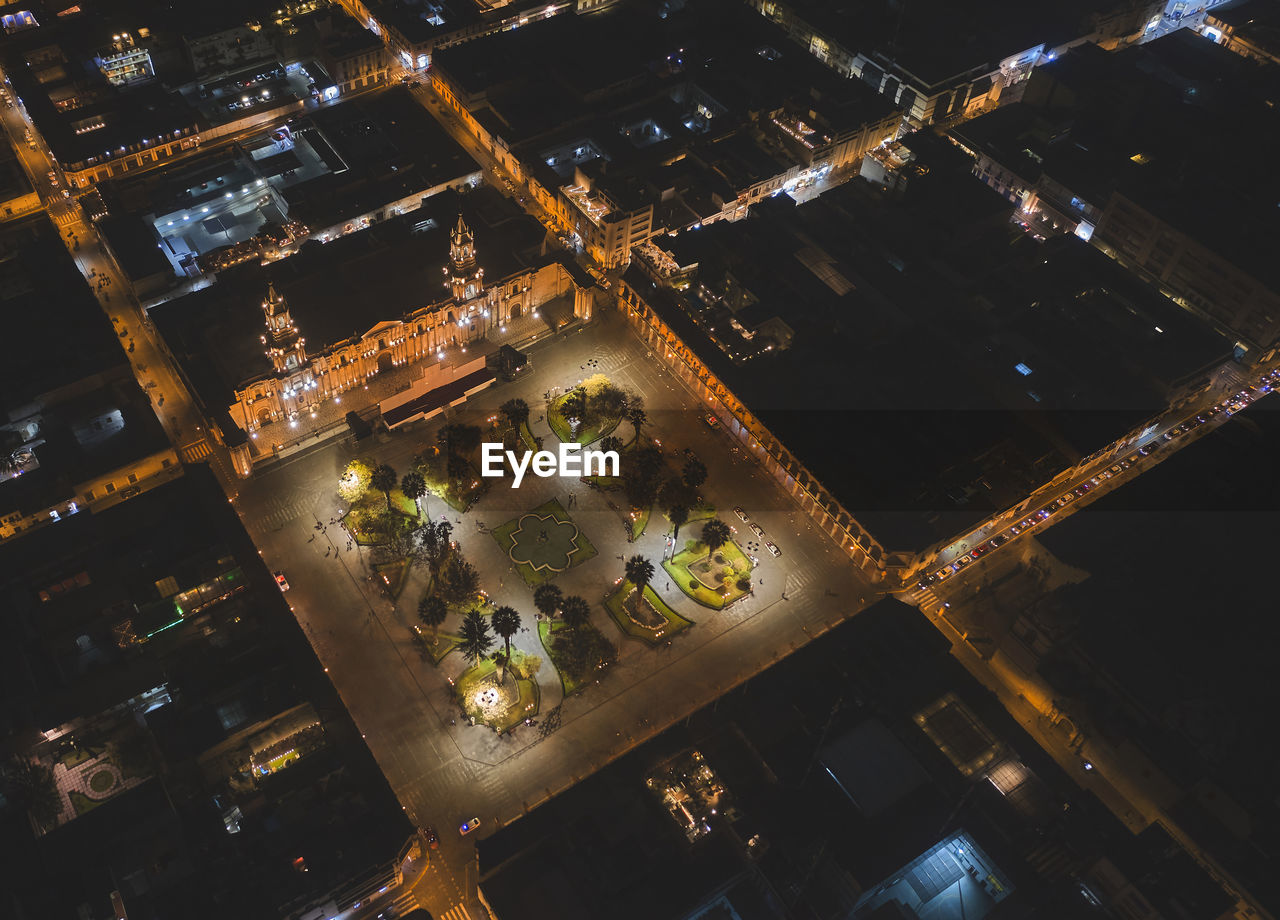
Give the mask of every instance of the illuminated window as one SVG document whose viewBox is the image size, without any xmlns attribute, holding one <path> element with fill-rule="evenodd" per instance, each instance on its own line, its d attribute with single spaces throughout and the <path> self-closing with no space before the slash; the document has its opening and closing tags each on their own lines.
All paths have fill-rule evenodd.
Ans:
<svg viewBox="0 0 1280 920">
<path fill-rule="evenodd" d="M 1019 363 L 1015 366 L 1015 370 L 1020 374 L 1024 376 L 1029 376 L 1033 372 L 1031 368 L 1024 363 Z"/>
</svg>

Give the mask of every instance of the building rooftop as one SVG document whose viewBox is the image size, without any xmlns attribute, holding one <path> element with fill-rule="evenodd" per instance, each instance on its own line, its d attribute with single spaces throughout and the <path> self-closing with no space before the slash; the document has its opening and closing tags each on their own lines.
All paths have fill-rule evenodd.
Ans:
<svg viewBox="0 0 1280 920">
<path fill-rule="evenodd" d="M 0 367 L 0 410 L 9 415 L 22 411 L 28 402 L 75 381 L 128 368 L 127 358 L 120 340 L 53 226 L 42 212 L 30 218 L 6 224 L 0 234 L 0 314 L 4 317 L 5 334 L 11 341 L 28 343 L 29 347 L 10 349 Z M 59 360 L 51 362 L 49 354 L 58 354 Z"/>
<path fill-rule="evenodd" d="M 228 405 L 237 385 L 270 371 L 259 340 L 264 328 L 260 304 L 270 278 L 287 301 L 311 354 L 365 332 L 381 321 L 397 319 L 451 296 L 441 285 L 442 270 L 449 260 L 449 234 L 461 206 L 474 233 L 478 261 L 493 282 L 551 257 L 540 252 L 545 230 L 497 192 L 483 186 L 461 199 L 449 190 L 426 200 L 419 210 L 325 244 L 313 243 L 267 269 L 251 264 L 221 273 L 219 283 L 172 301 L 150 311 L 161 332 L 208 406 Z"/>
<path fill-rule="evenodd" d="M 1267 764 L 1275 742 L 1269 730 L 1254 723 L 1252 714 L 1280 704 L 1270 651 L 1280 640 L 1280 633 L 1271 618 L 1256 615 L 1269 605 L 1269 580 L 1251 575 L 1270 566 L 1267 535 L 1280 504 L 1280 492 L 1271 473 L 1280 439 L 1280 397 L 1270 394 L 1218 430 L 1177 450 L 1125 488 L 1104 497 L 1043 534 L 1043 544 L 1064 563 L 1089 573 L 1084 581 L 1058 589 L 1040 608 L 1040 614 L 1065 636 L 1038 668 L 1055 689 L 1070 687 L 1077 698 L 1094 700 L 1091 713 L 1104 737 L 1114 745 L 1132 744 L 1152 758 L 1186 793 L 1174 815 L 1201 845 L 1267 905 L 1280 906 L 1280 874 L 1273 852 L 1259 844 L 1280 831 L 1280 817 Z M 1162 577 L 1171 559 L 1240 576 L 1227 604 L 1209 581 Z M 1204 611 L 1213 611 L 1213 628 L 1205 628 Z"/>
<path fill-rule="evenodd" d="M 106 917 L 112 890 L 120 892 L 131 917 L 279 916 L 287 903 L 298 907 L 345 880 L 394 860 L 412 829 L 212 474 L 198 466 L 185 477 L 98 515 L 81 515 L 0 549 L 8 614 L 23 640 L 5 644 L 4 718 L 19 751 L 52 765 L 60 788 L 72 787 L 79 769 L 93 770 L 103 753 L 126 774 L 120 791 L 33 842 L 26 822 L 5 824 L 6 851 L 28 854 L 9 894 L 32 916 L 73 916 L 82 908 Z M 165 605 L 174 624 L 141 641 L 122 641 L 121 621 L 137 624 L 149 609 Z M 229 750 L 228 741 L 245 759 L 245 773 L 201 769 L 210 751 Z M 248 775 L 250 761 L 268 768 Z M 51 867 L 77 865 L 71 875 Z"/>
<path fill-rule="evenodd" d="M 479 168 L 475 162 L 403 86 L 396 88 L 347 101 L 314 113 L 294 123 L 293 131 L 307 139 L 326 161 L 331 172 L 286 188 L 283 194 L 288 203 L 290 217 L 316 229 L 359 217 L 412 194 L 446 184 L 460 183 Z"/>
<path fill-rule="evenodd" d="M 957 522 L 940 514 L 974 515 L 1017 499 L 1026 483 L 1096 449 L 1161 407 L 1172 383 L 1228 353 L 1230 344 L 1072 236 L 1041 247 L 1010 247 L 1009 204 L 970 176 L 938 168 L 911 186 L 901 200 L 873 193 L 857 180 L 800 206 L 783 195 L 755 206 L 751 217 L 656 239 L 683 266 L 699 264 L 696 283 L 722 293 L 727 279 L 794 329 L 792 347 L 736 367 L 665 291 L 654 294 L 655 307 L 727 384 L 876 537 L 893 549 L 927 544 Z M 635 266 L 626 277 L 649 299 L 652 284 Z"/>
</svg>

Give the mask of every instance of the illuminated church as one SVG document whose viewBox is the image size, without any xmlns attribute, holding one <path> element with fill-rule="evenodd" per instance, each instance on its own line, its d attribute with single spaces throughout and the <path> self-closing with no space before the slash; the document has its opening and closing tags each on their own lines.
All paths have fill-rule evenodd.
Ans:
<svg viewBox="0 0 1280 920">
<path fill-rule="evenodd" d="M 539 306 L 572 292 L 574 319 L 591 320 L 594 288 L 593 280 L 565 255 L 548 255 L 537 266 L 523 268 L 498 280 L 487 278 L 479 262 L 473 231 L 460 213 L 449 235 L 449 261 L 442 269 L 444 297 L 397 318 L 379 322 L 363 334 L 311 349 L 285 297 L 270 282 L 261 305 L 264 330 L 260 337 L 270 369 L 238 385 L 228 413 L 251 442 L 233 451 L 239 474 L 249 476 L 253 463 L 308 434 L 315 434 L 349 410 L 366 410 L 376 403 L 384 410 L 388 401 L 365 392 L 375 378 L 401 367 L 418 365 L 422 372 L 409 374 L 418 393 L 442 387 L 484 363 L 485 348 L 466 348 L 492 334 L 502 336 L 510 324 L 524 317 L 538 316 Z M 360 390 L 344 401 L 341 395 L 351 390 Z"/>
</svg>

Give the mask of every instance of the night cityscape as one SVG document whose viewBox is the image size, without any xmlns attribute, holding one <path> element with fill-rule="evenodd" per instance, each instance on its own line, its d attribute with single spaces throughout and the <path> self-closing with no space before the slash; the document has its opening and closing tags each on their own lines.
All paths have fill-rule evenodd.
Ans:
<svg viewBox="0 0 1280 920">
<path fill-rule="evenodd" d="M 1280 4 L 1272 0 L 366 0 L 17 0 L 0 5 L 0 309 L 6 346 L 0 365 L 0 822 L 4 918 L 50 920 L 1272 920 L 1280 916 L 1280 686 L 1270 551 L 1280 514 Z"/>
</svg>

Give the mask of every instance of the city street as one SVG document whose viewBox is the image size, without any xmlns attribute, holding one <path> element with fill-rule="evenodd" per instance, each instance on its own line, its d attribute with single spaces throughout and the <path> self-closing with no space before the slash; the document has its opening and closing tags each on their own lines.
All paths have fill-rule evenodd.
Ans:
<svg viewBox="0 0 1280 920">
<path fill-rule="evenodd" d="M 541 717 L 563 700 L 559 680 L 536 635 L 532 594 L 490 536 L 477 530 L 476 521 L 494 527 L 556 494 L 598 550 L 598 556 L 556 578 L 566 594 L 580 594 L 593 604 L 593 622 L 619 646 L 619 662 L 599 684 L 564 702 L 559 729 L 544 738 L 536 725 L 499 738 L 489 729 L 462 724 L 448 678 L 458 678 L 466 665 L 455 652 L 434 669 L 410 639 L 418 598 L 412 585 L 395 606 L 369 581 L 363 550 L 347 548 L 346 535 L 330 521 L 345 510 L 335 493 L 339 474 L 357 452 L 405 472 L 410 455 L 433 442 L 438 423 L 356 449 L 334 442 L 273 466 L 243 485 L 236 505 L 270 568 L 284 570 L 292 588 L 286 596 L 397 794 L 415 823 L 437 827 L 442 841 L 436 862 L 416 895 L 437 916 L 452 907 L 463 892 L 474 917 L 474 858 L 470 838 L 459 839 L 457 822 L 476 815 L 483 819 L 477 837 L 509 822 L 877 599 L 833 544 L 815 531 L 799 510 L 763 510 L 793 507 L 756 465 L 731 452 L 732 444 L 721 432 L 687 422 L 697 416 L 689 394 L 654 361 L 619 318 L 607 313 L 597 324 L 530 348 L 531 368 L 514 383 L 499 385 L 473 398 L 464 411 L 488 414 L 515 395 L 530 403 L 533 433 L 555 444 L 542 416 L 543 393 L 598 371 L 645 396 L 649 432 L 670 449 L 692 448 L 711 472 L 704 492 L 746 543 L 745 529 L 730 509 L 742 504 L 784 553 L 760 558 L 755 593 L 719 613 L 698 606 L 658 573 L 653 585 L 666 602 L 698 625 L 674 638 L 672 647 L 653 649 L 623 637 L 599 603 L 623 572 L 619 557 L 641 552 L 657 565 L 665 545 L 664 519 L 656 513 L 642 539 L 629 545 L 618 512 L 608 506 L 609 494 L 592 491 L 578 480 L 529 477 L 518 491 L 499 481 L 466 516 L 448 512 L 462 549 L 481 572 L 481 585 L 496 603 L 516 607 L 526 627 L 512 644 L 540 657 Z M 439 498 L 424 500 L 433 516 L 446 510 Z M 693 523 L 680 536 L 697 534 Z"/>
<path fill-rule="evenodd" d="M 992 517 L 977 527 L 951 539 L 939 548 L 919 554 L 916 564 L 906 578 L 907 600 L 917 592 L 916 581 L 967 558 L 972 560 L 964 565 L 975 568 L 990 556 L 972 558 L 971 551 L 1002 532 L 1008 541 L 992 550 L 1002 554 L 1010 552 L 1013 543 L 1049 526 L 1127 482 L 1183 446 L 1228 422 L 1234 413 L 1207 414 L 1211 408 L 1254 382 L 1258 382 L 1277 365 L 1274 361 L 1246 371 L 1232 362 L 1226 362 L 1212 377 L 1208 385 L 1188 399 L 1178 401 L 1146 426 L 1139 437 L 1121 439 L 1112 446 L 1040 487 L 1019 504 Z M 1013 535 L 1009 529 L 1069 494 L 1073 496 L 1049 517 Z M 1129 459 L 1130 465 L 1108 477 L 1099 477 L 1123 459 Z M 1185 424 L 1190 427 L 1171 441 L 1165 437 Z M 1138 454 L 1140 450 L 1156 444 L 1162 447 L 1149 454 Z M 958 573 L 947 572 L 940 580 L 958 577 Z M 1076 497 L 1075 490 L 1086 484 L 1085 493 Z"/>
<path fill-rule="evenodd" d="M 233 482 L 230 465 L 218 446 L 205 437 L 203 419 L 160 345 L 153 327 L 112 260 L 98 241 L 97 232 L 73 196 L 65 199 L 60 192 L 66 187 L 60 178 L 55 187 L 48 176 L 59 172 L 34 126 L 24 118 L 19 105 L 0 110 L 14 150 L 79 269 L 120 336 L 139 385 L 147 393 L 157 417 L 185 463 L 209 459 L 224 485 Z M 25 131 L 32 130 L 34 150 L 25 142 Z"/>
</svg>

